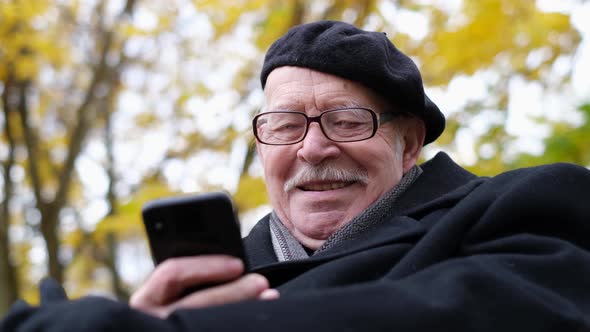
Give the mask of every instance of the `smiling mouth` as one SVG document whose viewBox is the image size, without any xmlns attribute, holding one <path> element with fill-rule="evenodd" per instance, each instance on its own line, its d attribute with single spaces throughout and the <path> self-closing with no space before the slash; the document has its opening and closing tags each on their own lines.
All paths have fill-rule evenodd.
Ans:
<svg viewBox="0 0 590 332">
<path fill-rule="evenodd" d="M 314 184 L 310 184 L 299 186 L 297 188 L 303 191 L 326 191 L 340 189 L 351 185 L 355 183 L 356 182 L 330 182 L 332 183 Z"/>
</svg>

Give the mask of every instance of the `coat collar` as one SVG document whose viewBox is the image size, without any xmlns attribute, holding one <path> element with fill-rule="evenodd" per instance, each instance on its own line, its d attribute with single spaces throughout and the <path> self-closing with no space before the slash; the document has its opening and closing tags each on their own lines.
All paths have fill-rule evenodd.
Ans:
<svg viewBox="0 0 590 332">
<path fill-rule="evenodd" d="M 254 267 L 269 264 L 278 261 L 273 248 L 270 231 L 269 220 L 270 214 L 268 214 L 259 221 L 255 225 L 250 232 L 247 237 L 244 238 L 244 245 L 249 265 L 249 266 Z"/>
<path fill-rule="evenodd" d="M 413 211 L 427 203 L 438 199 L 471 181 L 479 177 L 469 172 L 458 165 L 444 152 L 439 152 L 434 158 L 420 165 L 423 172 L 414 183 L 399 199 L 396 203 L 397 208 L 404 214 Z"/>
</svg>

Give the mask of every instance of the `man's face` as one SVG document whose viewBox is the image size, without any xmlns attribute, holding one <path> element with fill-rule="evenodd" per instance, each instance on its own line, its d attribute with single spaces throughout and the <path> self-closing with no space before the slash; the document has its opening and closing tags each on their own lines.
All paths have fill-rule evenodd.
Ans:
<svg viewBox="0 0 590 332">
<path fill-rule="evenodd" d="M 395 126 L 390 121 L 381 126 L 374 137 L 364 141 L 340 143 L 330 141 L 322 132 L 318 123 L 311 123 L 304 141 L 291 145 L 273 146 L 257 143 L 258 154 L 263 165 L 268 194 L 272 205 L 281 220 L 299 242 L 308 248 L 316 249 L 334 232 L 347 223 L 400 181 L 404 172 L 414 164 L 417 154 L 410 156 L 404 152 L 406 138 L 401 138 L 401 144 L 396 144 Z M 310 116 L 317 116 L 324 111 L 353 105 L 372 109 L 377 113 L 391 111 L 384 100 L 360 84 L 335 76 L 299 67 L 281 67 L 272 71 L 268 78 L 265 90 L 266 107 L 264 111 L 292 111 L 303 112 Z M 296 181 L 291 189 L 285 190 L 285 183 L 295 178 L 297 174 L 314 167 L 333 167 L 346 173 L 363 174 L 366 181 L 336 181 L 328 176 Z"/>
</svg>

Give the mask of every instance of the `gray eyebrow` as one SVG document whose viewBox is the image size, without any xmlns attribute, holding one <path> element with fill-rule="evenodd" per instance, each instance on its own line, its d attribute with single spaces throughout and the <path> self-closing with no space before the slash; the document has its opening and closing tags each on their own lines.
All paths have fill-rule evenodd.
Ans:
<svg viewBox="0 0 590 332">
<path fill-rule="evenodd" d="M 366 105 L 362 105 L 356 101 L 351 99 L 343 103 L 335 104 L 330 107 L 330 109 L 341 108 L 353 108 L 366 107 Z"/>
</svg>

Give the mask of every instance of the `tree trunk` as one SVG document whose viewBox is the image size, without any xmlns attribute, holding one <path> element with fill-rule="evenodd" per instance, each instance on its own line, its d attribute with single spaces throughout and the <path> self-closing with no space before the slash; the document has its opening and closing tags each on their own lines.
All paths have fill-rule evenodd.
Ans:
<svg viewBox="0 0 590 332">
<path fill-rule="evenodd" d="M 109 271 L 111 275 L 111 282 L 113 291 L 118 299 L 125 301 L 129 300 L 130 294 L 124 286 L 119 273 L 116 267 L 117 259 L 117 243 L 116 234 L 110 231 L 107 235 L 107 251 L 106 264 Z"/>
<path fill-rule="evenodd" d="M 28 163 L 28 173 L 31 181 L 36 202 L 36 208 L 41 212 L 41 232 L 46 245 L 48 261 L 48 274 L 59 282 L 63 282 L 63 273 L 61 265 L 58 258 L 59 244 L 57 231 L 58 221 L 58 214 L 60 210 L 65 204 L 65 194 L 68 190 L 74 161 L 70 159 L 71 165 L 66 164 L 60 175 L 60 181 L 55 200 L 50 203 L 45 202 L 41 194 L 43 186 L 40 175 L 39 165 L 40 148 L 38 144 L 38 138 L 29 118 L 28 89 L 30 82 L 24 81 L 18 83 L 18 110 L 24 135 L 25 143 L 27 151 Z M 71 142 L 71 146 L 79 147 L 81 142 Z M 77 157 L 79 150 L 74 152 Z"/>
<path fill-rule="evenodd" d="M 116 159 L 115 161 L 113 134 L 112 127 L 112 118 L 111 116 L 114 111 L 114 107 L 118 85 L 113 84 L 105 102 L 105 106 L 103 109 L 105 120 L 105 145 L 107 153 L 107 162 L 106 169 L 109 183 L 107 193 L 107 199 L 110 207 L 107 215 L 110 216 L 117 214 L 117 198 L 115 192 L 115 186 L 117 179 L 115 171 Z M 117 268 L 117 238 L 115 232 L 109 232 L 106 237 L 107 241 L 105 265 L 107 266 L 111 276 L 111 286 L 113 291 L 117 298 L 125 301 L 129 299 L 130 295 L 124 286 Z M 113 81 L 118 83 L 118 77 L 114 77 Z M 124 63 L 119 63 L 119 69 Z M 118 76 L 118 70 L 113 74 Z"/>
<path fill-rule="evenodd" d="M 18 298 L 18 286 L 15 268 L 11 262 L 10 253 L 9 233 L 10 219 L 9 203 L 13 193 L 13 183 L 10 177 L 10 173 L 15 161 L 15 156 L 14 152 L 16 143 L 12 132 L 11 113 L 12 106 L 9 101 L 9 93 L 12 93 L 12 81 L 10 78 L 5 81 L 5 85 L 2 94 L 2 100 L 5 123 L 4 131 L 8 145 L 8 156 L 6 161 L 3 165 L 4 195 L 2 202 L 0 204 L 0 297 L 0 317 L 6 312 L 10 306 Z"/>
<path fill-rule="evenodd" d="M 12 183 L 9 175 L 13 158 L 9 158 L 9 162 L 4 166 L 4 189 L 5 197 L 1 204 L 0 219 L 0 306 L 0 317 L 7 311 L 10 306 L 18 297 L 18 287 L 15 269 L 11 262 L 10 251 L 10 246 L 8 232 L 10 223 L 9 204 L 10 198 L 12 191 Z M 10 155 L 13 156 L 12 152 Z"/>
<path fill-rule="evenodd" d="M 15 271 L 10 259 L 10 248 L 7 235 L 5 231 L 5 224 L 7 224 L 8 220 L 4 218 L 4 210 L 0 222 L 2 225 L 3 230 L 0 230 L 0 295 L 0 317 L 8 310 L 10 306 L 18 298 L 18 285 L 16 280 Z M 3 211 L 4 207 L 8 204 L 3 204 Z"/>
<path fill-rule="evenodd" d="M 55 211 L 54 208 L 46 208 L 42 214 L 41 225 L 41 230 L 43 238 L 44 238 L 47 252 L 47 263 L 48 275 L 53 278 L 61 284 L 64 280 L 63 275 L 63 267 L 59 259 L 59 249 L 60 245 L 58 233 L 58 215 L 59 211 Z"/>
</svg>

